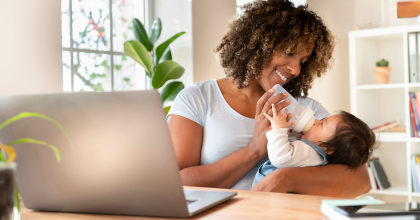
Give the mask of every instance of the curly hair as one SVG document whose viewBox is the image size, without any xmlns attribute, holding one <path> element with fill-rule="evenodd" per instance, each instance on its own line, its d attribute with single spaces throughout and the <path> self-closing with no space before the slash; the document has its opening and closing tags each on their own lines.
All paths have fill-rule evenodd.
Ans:
<svg viewBox="0 0 420 220">
<path fill-rule="evenodd" d="M 246 87 L 250 80 L 254 80 L 259 78 L 263 67 L 267 67 L 276 52 L 280 52 L 284 55 L 291 53 L 297 53 L 303 50 L 303 44 L 307 42 L 315 43 L 315 47 L 310 57 L 302 66 L 299 76 L 293 79 L 283 86 L 293 97 L 308 96 L 308 90 L 312 88 L 313 81 L 327 72 L 333 62 L 332 58 L 336 43 L 336 39 L 318 15 L 308 9 L 307 4 L 302 6 L 294 7 L 294 4 L 288 0 L 258 0 L 252 3 L 245 4 L 242 8 L 244 10 L 243 15 L 232 20 L 229 24 L 227 33 L 223 38 L 221 43 L 213 50 L 217 53 L 220 64 L 224 69 L 226 76 L 233 78 L 233 83 L 236 83 L 239 89 Z"/>
<path fill-rule="evenodd" d="M 328 162 L 332 164 L 341 164 L 348 165 L 349 168 L 356 168 L 368 162 L 369 159 L 373 152 L 377 147 L 377 142 L 375 133 L 370 129 L 368 125 L 358 118 L 348 112 L 340 111 L 338 115 L 341 116 L 341 120 L 337 125 L 335 133 L 332 138 L 326 142 L 321 143 L 319 146 L 324 147 L 328 150 L 334 152 L 327 156 Z"/>
</svg>

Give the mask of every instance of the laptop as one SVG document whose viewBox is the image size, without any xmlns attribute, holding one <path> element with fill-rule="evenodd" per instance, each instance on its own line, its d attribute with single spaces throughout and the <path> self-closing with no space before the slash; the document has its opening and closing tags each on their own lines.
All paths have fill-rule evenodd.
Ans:
<svg viewBox="0 0 420 220">
<path fill-rule="evenodd" d="M 22 112 L 34 112 L 46 115 L 56 120 L 65 128 L 74 146 L 70 145 L 68 139 L 55 124 L 40 118 L 25 118 L 9 124 L 0 131 L 0 139 L 3 144 L 21 138 L 30 138 L 47 142 L 57 147 L 61 153 L 61 161 L 58 162 L 52 150 L 47 146 L 31 144 L 21 144 L 15 145 L 17 153 L 17 167 L 16 180 L 25 206 L 30 209 L 46 211 L 148 216 L 171 217 L 189 217 L 223 202 L 235 196 L 237 192 L 193 191 L 183 191 L 178 165 L 171 142 L 160 95 L 156 90 L 144 91 L 89 93 L 72 93 L 36 95 L 0 96 L 0 123 Z"/>
</svg>

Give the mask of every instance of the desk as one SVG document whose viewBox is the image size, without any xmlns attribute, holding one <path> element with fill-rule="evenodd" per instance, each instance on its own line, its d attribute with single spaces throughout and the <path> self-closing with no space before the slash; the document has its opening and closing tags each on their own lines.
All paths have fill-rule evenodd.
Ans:
<svg viewBox="0 0 420 220">
<path fill-rule="evenodd" d="M 194 187 L 184 187 L 184 189 L 191 190 L 203 190 L 234 191 L 239 192 L 237 196 L 230 200 L 195 216 L 190 219 L 275 219 L 300 219 L 304 220 L 317 219 L 327 220 L 329 219 L 320 212 L 321 202 L 322 199 L 331 199 L 330 197 L 326 197 L 302 195 L 277 193 L 255 192 L 236 190 L 217 189 Z M 59 213 L 49 212 L 40 212 L 29 210 L 23 207 L 21 212 L 22 220 L 79 220 L 83 219 L 90 220 L 136 220 L 151 219 L 155 220 L 168 218 L 153 218 L 149 217 L 127 216 L 104 215 L 88 214 Z M 177 220 L 180 218 L 170 218 L 168 219 Z"/>
</svg>

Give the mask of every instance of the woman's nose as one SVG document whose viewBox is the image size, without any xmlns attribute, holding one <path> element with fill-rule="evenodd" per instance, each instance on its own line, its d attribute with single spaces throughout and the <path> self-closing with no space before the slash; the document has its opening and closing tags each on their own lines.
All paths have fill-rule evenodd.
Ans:
<svg viewBox="0 0 420 220">
<path fill-rule="evenodd" d="M 296 59 L 291 60 L 291 61 L 288 66 L 287 68 L 290 72 L 290 73 L 294 79 L 296 77 L 300 74 L 301 68 L 301 66 L 300 59 L 294 58 Z"/>
</svg>

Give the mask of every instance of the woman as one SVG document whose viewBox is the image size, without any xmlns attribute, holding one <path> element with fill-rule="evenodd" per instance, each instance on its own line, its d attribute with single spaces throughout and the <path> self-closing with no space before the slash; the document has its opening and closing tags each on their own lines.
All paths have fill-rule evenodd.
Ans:
<svg viewBox="0 0 420 220">
<path fill-rule="evenodd" d="M 330 114 L 317 101 L 306 97 L 315 79 L 325 73 L 331 65 L 335 39 L 319 17 L 304 6 L 295 7 L 287 0 L 268 0 L 255 2 L 243 6 L 244 14 L 230 23 L 229 30 L 216 50 L 221 64 L 225 71 L 227 77 L 223 79 L 204 81 L 184 89 L 177 97 L 169 113 L 169 127 L 180 170 L 180 174 L 184 185 L 225 188 L 250 189 L 258 167 L 267 158 L 267 139 L 265 135 L 270 128 L 270 124 L 263 114 L 265 112 L 271 115 L 271 103 L 277 103 L 285 98 L 287 94 L 280 94 L 269 100 L 273 93 L 272 87 L 276 84 L 280 84 L 301 103 L 308 105 L 314 110 L 316 119 L 320 120 Z M 328 165 L 320 167 L 290 168 L 280 169 L 270 174 L 256 185 L 253 190 L 284 192 L 292 192 L 306 194 L 345 197 L 354 197 L 369 191 L 370 185 L 366 168 L 350 169 L 342 165 Z M 286 101 L 276 106 L 278 112 L 290 103 Z"/>
</svg>

